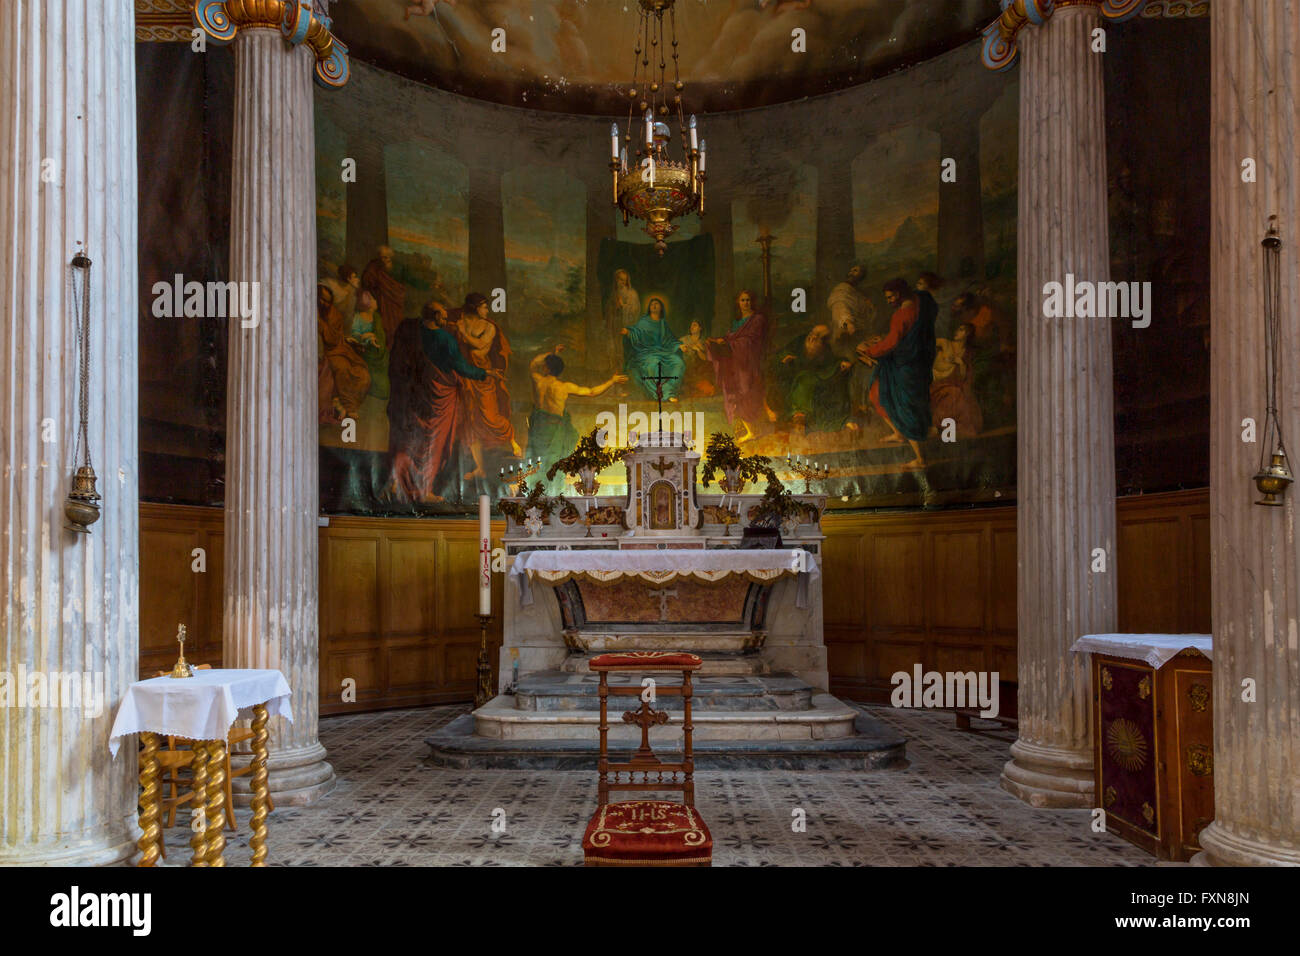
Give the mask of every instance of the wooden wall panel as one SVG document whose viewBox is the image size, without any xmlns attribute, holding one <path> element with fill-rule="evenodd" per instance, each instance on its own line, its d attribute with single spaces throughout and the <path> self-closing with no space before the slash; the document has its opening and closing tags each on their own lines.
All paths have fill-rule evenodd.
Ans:
<svg viewBox="0 0 1300 956">
<path fill-rule="evenodd" d="M 475 689 L 480 635 L 477 619 L 477 526 L 474 520 L 374 519 L 337 516 L 320 530 L 320 702 L 324 714 L 470 700 Z M 141 676 L 151 676 L 176 660 L 176 623 L 188 625 L 187 658 L 197 663 L 222 664 L 222 510 L 146 503 L 141 505 Z M 487 636 L 494 673 L 500 644 L 501 588 L 497 583 L 493 623 Z M 195 547 L 206 548 L 207 571 L 199 575 L 190 568 Z M 342 702 L 343 680 L 355 680 L 356 703 Z"/>
<path fill-rule="evenodd" d="M 898 513 L 828 514 L 823 523 L 826 534 L 826 639 L 832 692 L 849 698 L 887 702 L 892 674 L 920 663 L 925 670 L 996 670 L 1001 680 L 1016 681 L 1017 564 L 1015 507 L 995 508 Z M 1118 538 L 1112 571 L 1117 574 L 1120 631 L 1205 632 L 1210 631 L 1208 497 L 1204 490 L 1119 499 L 1117 508 Z M 865 556 L 858 572 L 843 563 L 854 555 Z"/>
<path fill-rule="evenodd" d="M 956 511 L 830 514 L 825 518 L 824 571 L 825 633 L 832 692 L 855 699 L 887 701 L 890 675 L 920 662 L 925 670 L 997 670 L 1004 681 L 1016 679 L 1016 535 L 1014 506 Z M 468 700 L 473 696 L 479 641 L 476 588 L 477 550 L 475 521 L 334 517 L 321 532 L 321 711 L 331 713 Z M 1120 499 L 1118 507 L 1118 540 L 1113 569 L 1118 576 L 1120 630 L 1209 632 L 1209 496 L 1201 490 Z M 176 623 L 189 624 L 188 658 L 201 663 L 221 664 L 222 512 L 218 509 L 141 504 L 141 673 L 147 676 L 174 663 Z M 501 592 L 497 587 L 488 653 L 495 669 L 500 642 Z M 357 702 L 345 705 L 340 698 L 341 682 L 349 677 L 357 681 Z M 191 551 L 206 548 L 207 573 L 191 572 Z"/>
</svg>

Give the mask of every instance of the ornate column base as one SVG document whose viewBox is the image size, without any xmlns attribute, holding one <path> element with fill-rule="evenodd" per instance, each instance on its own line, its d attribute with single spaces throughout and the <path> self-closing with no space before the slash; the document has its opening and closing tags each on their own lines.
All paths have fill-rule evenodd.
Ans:
<svg viewBox="0 0 1300 956">
<path fill-rule="evenodd" d="M 1192 858 L 1191 864 L 1195 866 L 1300 866 L 1300 847 L 1273 844 L 1232 833 L 1216 820 L 1201 830 L 1198 838 L 1203 850 Z"/>
<path fill-rule="evenodd" d="M 311 804 L 331 793 L 337 784 L 337 777 L 331 764 L 324 760 L 327 751 L 318 741 L 306 747 L 273 752 L 269 755 L 268 766 L 269 771 L 268 780 L 269 793 L 276 806 L 303 806 Z M 250 774 L 232 780 L 233 800 L 237 807 L 250 807 L 252 798 L 252 780 Z"/>
<path fill-rule="evenodd" d="M 22 847 L 20 851 L 0 850 L 0 867 L 15 866 L 31 867 L 42 866 L 110 866 L 122 863 L 130 863 L 136 852 L 136 844 L 140 831 L 135 819 L 135 814 L 131 813 L 123 820 L 119 832 L 106 840 L 82 844 L 69 845 L 66 841 L 58 844 L 27 846 Z"/>
<path fill-rule="evenodd" d="M 1005 764 L 999 783 L 1000 787 L 1032 807 L 1057 809 L 1076 808 L 1091 808 L 1096 806 L 1092 755 L 1090 751 L 1078 751 L 1032 744 L 1018 739 L 1010 748 L 1013 758 Z"/>
</svg>

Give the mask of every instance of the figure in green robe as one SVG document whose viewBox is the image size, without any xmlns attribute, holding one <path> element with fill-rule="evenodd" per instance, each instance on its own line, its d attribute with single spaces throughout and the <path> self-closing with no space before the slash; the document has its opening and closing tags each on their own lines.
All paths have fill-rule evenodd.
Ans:
<svg viewBox="0 0 1300 956">
<path fill-rule="evenodd" d="M 623 330 L 624 342 L 624 371 L 649 400 L 655 400 L 659 395 L 654 377 L 662 376 L 666 379 L 662 384 L 662 398 L 667 401 L 675 401 L 685 373 L 684 347 L 669 327 L 664 304 L 658 297 L 647 300 L 646 311 L 634 325 Z"/>
<path fill-rule="evenodd" d="M 795 431 L 838 431 L 848 424 L 851 408 L 849 397 L 849 373 L 853 364 L 836 355 L 830 348 L 830 329 L 824 325 L 816 325 L 805 335 L 793 339 L 775 353 L 774 361 L 767 380 L 772 383 L 768 403 L 784 417 L 788 417 Z"/>
</svg>

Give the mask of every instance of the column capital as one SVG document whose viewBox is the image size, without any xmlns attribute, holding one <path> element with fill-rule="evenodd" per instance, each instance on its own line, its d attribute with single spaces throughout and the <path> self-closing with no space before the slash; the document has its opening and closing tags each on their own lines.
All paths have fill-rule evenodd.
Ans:
<svg viewBox="0 0 1300 956">
<path fill-rule="evenodd" d="M 231 42 L 241 29 L 278 29 L 291 46 L 306 44 L 315 55 L 315 77 L 318 84 L 328 88 L 339 88 L 347 82 L 350 70 L 347 46 L 331 34 L 332 20 L 327 16 L 315 12 L 311 0 L 196 0 L 193 15 L 195 24 L 215 43 L 224 44 Z"/>
<path fill-rule="evenodd" d="M 1018 59 L 1017 38 L 1021 30 L 1031 25 L 1042 26 L 1048 21 L 1056 10 L 1074 6 L 1095 7 L 1104 19 L 1118 23 L 1136 17 L 1147 4 L 1147 0 L 1001 0 L 1002 15 L 983 30 L 982 62 L 987 68 L 998 71 L 1009 69 Z"/>
</svg>

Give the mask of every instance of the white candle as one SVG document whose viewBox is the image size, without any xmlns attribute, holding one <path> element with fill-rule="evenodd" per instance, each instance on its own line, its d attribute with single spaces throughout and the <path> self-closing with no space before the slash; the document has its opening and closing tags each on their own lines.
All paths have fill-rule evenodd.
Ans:
<svg viewBox="0 0 1300 956">
<path fill-rule="evenodd" d="M 618 125 L 615 123 L 611 125 L 611 159 L 617 161 L 619 158 L 619 134 Z"/>
<path fill-rule="evenodd" d="M 646 144 L 649 148 L 653 143 L 653 119 L 651 110 L 647 109 L 645 116 L 645 134 Z"/>
<path fill-rule="evenodd" d="M 491 614 L 491 554 L 490 531 L 490 500 L 487 494 L 479 496 L 480 573 L 479 578 L 479 613 L 486 616 Z"/>
<path fill-rule="evenodd" d="M 690 147 L 693 150 L 698 149 L 698 135 L 696 118 L 693 114 L 689 120 L 689 125 Z"/>
<path fill-rule="evenodd" d="M 699 171 L 702 175 L 706 170 L 706 162 L 707 140 L 701 140 L 700 148 L 699 167 Z"/>
</svg>

